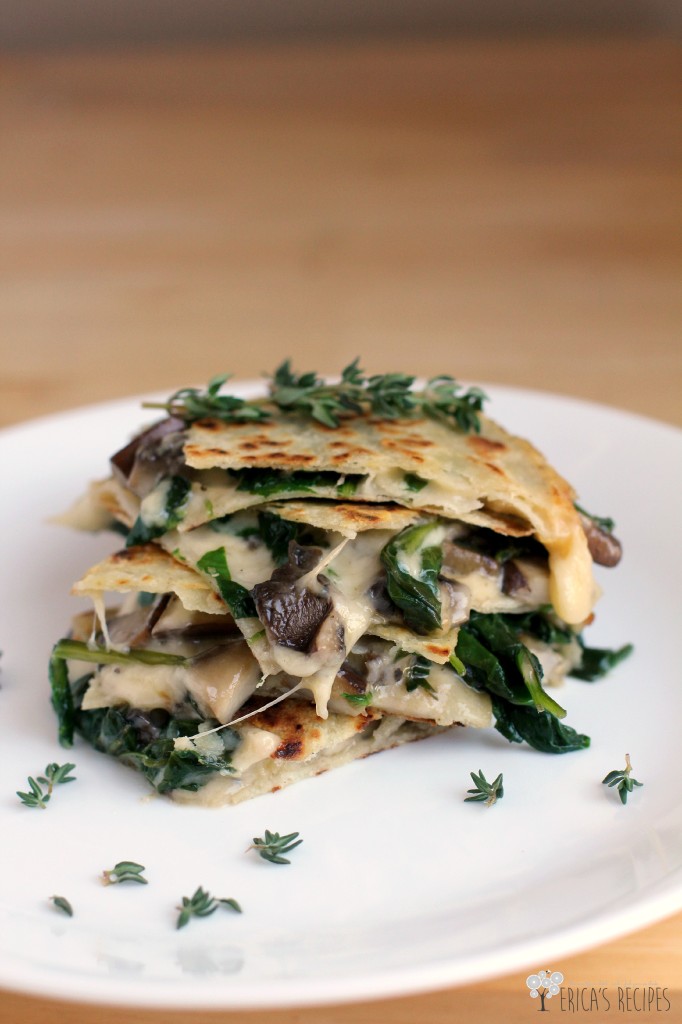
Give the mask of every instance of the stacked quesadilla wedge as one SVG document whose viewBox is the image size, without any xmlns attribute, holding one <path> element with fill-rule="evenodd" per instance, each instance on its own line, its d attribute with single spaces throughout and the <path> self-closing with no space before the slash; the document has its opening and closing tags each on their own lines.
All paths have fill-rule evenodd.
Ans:
<svg viewBox="0 0 682 1024">
<path fill-rule="evenodd" d="M 551 753 L 581 749 L 590 740 L 562 722 L 565 712 L 547 690 L 570 673 L 593 678 L 629 652 L 586 649 L 581 636 L 597 596 L 592 563 L 616 565 L 621 549 L 606 523 L 576 509 L 573 490 L 529 443 L 510 435 L 481 413 L 483 394 L 441 377 L 415 392 L 412 378 L 394 374 L 365 379 L 355 363 L 345 370 L 338 385 L 330 385 L 311 374 L 295 377 L 286 363 L 275 373 L 267 398 L 249 401 L 223 393 L 224 378 L 215 378 L 205 392 L 184 388 L 163 405 L 166 413 L 111 458 L 112 476 L 94 484 L 68 517 L 71 524 L 93 530 L 113 525 L 126 536 L 125 547 L 86 572 L 73 591 L 94 601 L 94 611 L 78 615 L 70 637 L 57 643 L 51 665 L 52 690 L 62 741 L 69 745 L 76 730 L 95 746 L 141 771 L 157 789 L 179 799 L 215 804 L 237 802 L 379 750 L 456 726 L 495 727 L 507 738 Z M 105 594 L 117 595 L 115 606 L 105 607 Z"/>
</svg>

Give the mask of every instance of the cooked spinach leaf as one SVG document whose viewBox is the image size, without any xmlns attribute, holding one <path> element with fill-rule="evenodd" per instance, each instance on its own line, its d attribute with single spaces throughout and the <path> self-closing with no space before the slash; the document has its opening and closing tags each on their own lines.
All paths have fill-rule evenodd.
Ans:
<svg viewBox="0 0 682 1024">
<path fill-rule="evenodd" d="M 197 568 L 211 576 L 215 579 L 220 593 L 223 599 L 228 606 L 233 617 L 237 619 L 257 616 L 256 607 L 250 593 L 245 587 L 231 579 L 230 573 L 224 548 L 218 548 L 203 555 L 197 563 Z"/>
<path fill-rule="evenodd" d="M 216 771 L 231 773 L 231 754 L 240 741 L 238 734 L 225 727 L 217 734 L 223 742 L 224 752 L 218 756 L 208 755 L 197 749 L 188 750 L 175 748 L 174 739 L 183 736 L 192 736 L 196 734 L 198 722 L 194 720 L 179 719 L 169 716 L 165 726 L 156 729 L 157 736 L 149 742 L 148 732 L 137 723 L 149 717 L 125 706 L 78 712 L 76 725 L 77 731 L 98 750 L 115 757 L 125 764 L 141 772 L 159 793 L 164 793 L 175 789 L 198 790 Z"/>
<path fill-rule="evenodd" d="M 577 635 L 565 624 L 559 624 L 550 606 L 545 606 L 535 610 L 518 614 L 504 614 L 500 616 L 504 623 L 518 635 L 524 633 L 534 637 L 545 643 L 552 644 L 569 644 Z"/>
<path fill-rule="evenodd" d="M 349 497 L 355 494 L 360 483 L 365 479 L 364 475 L 346 475 L 343 483 L 337 484 L 337 491 L 339 496 L 344 497 Z"/>
<path fill-rule="evenodd" d="M 495 728 L 510 742 L 526 742 L 535 749 L 548 753 L 562 753 L 575 751 L 589 747 L 590 738 L 559 721 L 556 717 L 546 713 L 540 712 L 533 707 L 523 707 L 493 695 L 493 711 L 495 718 Z"/>
<path fill-rule="evenodd" d="M 558 623 L 551 607 L 551 605 L 528 613 L 499 615 L 499 618 L 518 635 L 526 633 L 548 644 L 567 644 L 576 638 L 582 649 L 582 659 L 578 666 L 570 670 L 569 675 L 591 682 L 601 678 L 633 652 L 633 644 L 627 644 L 617 649 L 587 647 L 582 636 L 573 632 L 569 626 Z"/>
<path fill-rule="evenodd" d="M 317 488 L 323 487 L 330 488 L 336 488 L 341 475 L 333 471 L 315 472 L 298 471 L 290 472 L 267 468 L 244 468 L 237 470 L 228 470 L 228 474 L 238 481 L 237 490 L 254 494 L 264 497 L 268 497 L 275 494 L 296 492 L 301 493 L 312 493 Z"/>
<path fill-rule="evenodd" d="M 372 704 L 373 698 L 373 693 L 368 691 L 364 693 L 350 693 L 344 692 L 342 695 L 351 706 L 366 707 Z"/>
<path fill-rule="evenodd" d="M 442 563 L 442 549 L 440 545 L 426 547 L 424 541 L 438 523 L 428 523 L 406 528 L 389 542 L 381 551 L 381 561 L 387 573 L 387 588 L 390 599 L 403 613 L 407 625 L 419 634 L 426 634 L 441 628 L 441 603 L 438 578 Z"/>
<path fill-rule="evenodd" d="M 182 476 L 172 476 L 169 481 L 164 481 L 161 486 L 167 487 L 163 508 L 159 516 L 151 522 L 146 522 L 139 515 L 128 535 L 126 541 L 126 548 L 135 545 L 144 544 L 176 528 L 184 516 L 191 487 L 190 482 Z"/>
<path fill-rule="evenodd" d="M 267 512 L 258 512 L 258 519 L 259 528 L 256 532 L 263 540 L 270 551 L 276 564 L 280 565 L 288 560 L 289 542 L 297 538 L 304 528 L 304 524 L 297 523 L 288 521 L 273 513 Z"/>
<path fill-rule="evenodd" d="M 82 677 L 70 684 L 67 665 L 68 660 L 86 661 L 98 664 L 128 664 L 132 663 L 155 664 L 186 664 L 188 660 L 180 656 L 152 650 L 133 650 L 125 652 L 93 646 L 66 638 L 61 640 L 54 646 L 50 660 L 48 672 L 51 691 L 51 702 L 58 719 L 58 740 L 63 747 L 72 747 L 76 721 L 76 713 L 88 684 L 91 678 L 91 674 Z"/>
<path fill-rule="evenodd" d="M 538 660 L 519 639 L 517 634 L 500 614 L 483 614 L 472 610 L 468 624 L 460 628 L 456 651 L 457 658 L 467 667 L 466 679 L 496 695 L 517 705 L 534 705 L 538 711 L 546 711 L 559 718 L 565 717 L 566 712 L 542 687 L 542 669 Z"/>
<path fill-rule="evenodd" d="M 591 648 L 584 645 L 582 638 L 578 637 L 582 650 L 582 659 L 580 665 L 570 671 L 571 676 L 590 682 L 600 679 L 619 663 L 630 655 L 634 649 L 633 644 L 627 644 L 618 649 L 598 648 Z"/>
<path fill-rule="evenodd" d="M 409 491 L 417 492 L 421 491 L 430 482 L 427 480 L 422 478 L 414 473 L 404 473 L 404 481 Z"/>
<path fill-rule="evenodd" d="M 61 746 L 72 747 L 75 722 L 75 711 L 71 687 L 69 681 L 67 665 L 63 658 L 53 654 L 49 663 L 49 679 L 51 690 L 51 702 L 58 719 L 58 739 Z"/>
<path fill-rule="evenodd" d="M 429 660 L 422 656 L 416 655 L 404 674 L 403 679 L 407 692 L 412 692 L 418 688 L 423 688 L 432 696 L 436 696 L 436 692 L 428 680 L 432 664 Z"/>
</svg>

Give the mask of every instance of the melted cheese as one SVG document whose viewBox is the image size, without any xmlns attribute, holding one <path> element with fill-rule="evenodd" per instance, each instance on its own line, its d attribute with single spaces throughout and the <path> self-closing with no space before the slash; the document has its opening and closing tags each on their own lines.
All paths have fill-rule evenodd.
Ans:
<svg viewBox="0 0 682 1024">
<path fill-rule="evenodd" d="M 420 686 L 408 693 L 404 681 L 398 681 L 370 688 L 373 696 L 372 707 L 392 715 L 399 715 L 405 718 L 421 719 L 431 721 L 440 726 L 449 726 L 455 723 L 480 728 L 489 727 L 492 720 L 492 705 L 490 695 L 472 689 L 447 666 L 432 665 L 427 681 L 436 693 L 432 693 Z"/>
<path fill-rule="evenodd" d="M 198 561 L 206 554 L 219 548 L 224 549 L 231 579 L 250 590 L 257 584 L 268 580 L 277 566 L 266 544 L 249 542 L 249 539 L 238 535 L 237 530 L 253 525 L 254 520 L 242 518 L 235 523 L 235 532 L 217 532 L 209 526 L 204 526 L 188 532 L 173 531 L 162 536 L 159 541 L 165 550 L 195 567 Z"/>
<path fill-rule="evenodd" d="M 270 757 L 280 744 L 280 737 L 275 733 L 270 732 L 251 726 L 243 726 L 240 730 L 241 742 L 232 756 L 231 764 L 237 774 L 241 774 L 260 761 Z"/>
<path fill-rule="evenodd" d="M 170 712 L 185 699 L 187 692 L 185 671 L 181 666 L 163 665 L 151 666 L 131 663 L 125 666 L 115 665 L 104 665 L 95 673 L 83 698 L 82 709 L 87 710 L 128 704 L 141 710 L 164 709 Z"/>
<path fill-rule="evenodd" d="M 315 702 L 317 714 L 322 718 L 327 718 L 327 707 L 334 681 L 347 654 L 367 630 L 369 624 L 375 616 L 375 610 L 366 592 L 378 576 L 380 569 L 379 553 L 390 538 L 391 534 L 378 530 L 361 534 L 352 541 L 346 544 L 331 564 L 334 573 L 330 591 L 335 615 L 345 631 L 343 649 L 327 659 L 326 664 L 315 673 L 306 677 L 306 688 L 312 692 Z"/>
<path fill-rule="evenodd" d="M 245 642 L 228 644 L 220 651 L 185 665 L 145 665 L 133 662 L 126 665 L 104 665 L 95 673 L 84 696 L 82 706 L 84 710 L 128 704 L 141 710 L 164 709 L 171 713 L 191 695 L 205 716 L 215 717 L 221 724 L 230 721 L 238 710 L 257 688 L 261 678 L 258 664 L 251 655 Z"/>
</svg>

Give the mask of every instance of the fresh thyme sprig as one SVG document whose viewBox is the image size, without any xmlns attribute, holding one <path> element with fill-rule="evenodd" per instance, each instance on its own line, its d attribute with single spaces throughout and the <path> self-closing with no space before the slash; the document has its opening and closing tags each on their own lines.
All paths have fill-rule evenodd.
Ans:
<svg viewBox="0 0 682 1024">
<path fill-rule="evenodd" d="M 242 913 L 242 909 L 239 903 L 234 898 L 214 898 L 201 887 L 198 887 L 192 897 L 182 897 L 182 905 L 176 908 L 180 911 L 176 925 L 177 930 L 186 926 L 192 916 L 205 917 L 210 915 L 221 906 L 229 908 L 238 913 Z"/>
<path fill-rule="evenodd" d="M 609 787 L 617 787 L 622 804 L 626 804 L 628 796 L 633 790 L 635 786 L 641 788 L 644 784 L 631 777 L 632 768 L 629 754 L 625 755 L 626 766 L 624 770 L 615 770 L 608 773 L 601 782 Z"/>
<path fill-rule="evenodd" d="M 179 389 L 164 403 L 145 402 L 144 407 L 161 409 L 190 423 L 207 416 L 231 423 L 268 420 L 272 414 L 267 405 L 276 405 L 282 412 L 295 413 L 314 420 L 330 428 L 337 428 L 345 418 L 371 413 L 386 419 L 409 418 L 423 415 L 438 419 L 464 432 L 480 430 L 479 414 L 486 396 L 482 390 L 474 387 L 464 391 L 453 377 L 441 376 L 430 379 L 422 392 L 412 390 L 415 376 L 399 373 L 365 376 L 357 359 L 343 369 L 340 380 L 330 384 L 313 371 L 298 375 L 293 371 L 289 359 L 280 365 L 270 379 L 269 398 L 251 401 L 221 392 L 230 375 L 224 374 L 212 377 L 205 390 L 187 387 Z"/>
<path fill-rule="evenodd" d="M 300 832 L 296 832 L 282 836 L 278 833 L 265 830 L 264 837 L 254 838 L 252 845 L 248 849 L 256 849 L 262 858 L 274 864 L 288 864 L 291 862 L 282 855 L 288 853 L 304 841 L 297 838 Z"/>
<path fill-rule="evenodd" d="M 37 780 L 32 777 L 28 778 L 30 792 L 17 791 L 17 795 L 25 806 L 45 809 L 52 796 L 53 790 L 56 785 L 75 781 L 75 777 L 69 774 L 76 766 L 71 763 L 61 765 L 52 762 L 46 766 L 44 775 L 38 776 Z M 41 787 L 46 786 L 46 791 Z"/>
<path fill-rule="evenodd" d="M 142 884 L 148 884 L 148 880 L 141 875 L 145 867 L 134 862 L 122 861 L 117 863 L 113 869 L 103 871 L 101 880 L 104 885 L 127 882 L 136 882 Z"/>
<path fill-rule="evenodd" d="M 365 381 L 357 359 L 342 371 L 341 379 L 338 384 L 328 384 L 314 372 L 306 373 L 298 377 L 292 372 L 289 359 L 285 361 L 275 372 L 271 379 L 270 390 L 270 398 L 280 409 L 302 413 L 331 428 L 340 426 L 340 416 L 345 413 L 360 415 L 363 411 L 363 389 Z"/>
<path fill-rule="evenodd" d="M 73 909 L 71 904 L 65 897 L 54 895 L 49 898 L 54 905 L 54 906 L 70 917 L 73 917 Z"/>
<path fill-rule="evenodd" d="M 207 417 L 213 417 L 228 422 L 242 422 L 263 420 L 269 417 L 267 411 L 254 404 L 236 396 L 221 393 L 221 389 L 231 375 L 223 374 L 210 378 L 205 391 L 189 387 L 179 389 L 164 403 L 145 402 L 142 407 L 163 409 L 170 415 L 190 421 Z"/>
<path fill-rule="evenodd" d="M 478 415 L 487 399 L 486 393 L 478 387 L 472 387 L 462 394 L 460 386 L 452 376 L 439 376 L 429 380 L 422 397 L 422 405 L 424 412 L 428 415 L 449 423 L 452 419 L 461 431 L 478 433 L 480 429 L 480 421 Z"/>
<path fill-rule="evenodd" d="M 474 784 L 474 788 L 467 790 L 470 795 L 466 797 L 464 802 L 483 802 L 488 806 L 492 806 L 497 800 L 502 798 L 504 794 L 503 783 L 503 775 L 501 772 L 492 783 L 487 782 L 481 769 L 477 775 L 475 772 L 469 773 Z"/>
<path fill-rule="evenodd" d="M 394 373 L 365 377 L 356 359 L 342 371 L 341 378 L 337 384 L 328 384 L 313 372 L 296 377 L 288 360 L 277 369 L 271 380 L 270 400 L 281 409 L 303 413 L 332 428 L 339 427 L 342 417 L 370 412 L 387 419 L 404 418 L 425 415 L 442 420 L 466 432 L 480 430 L 479 413 L 487 396 L 480 388 L 470 388 L 464 393 L 455 379 L 449 376 L 431 378 L 423 392 L 412 391 L 415 377 L 399 373 Z"/>
</svg>

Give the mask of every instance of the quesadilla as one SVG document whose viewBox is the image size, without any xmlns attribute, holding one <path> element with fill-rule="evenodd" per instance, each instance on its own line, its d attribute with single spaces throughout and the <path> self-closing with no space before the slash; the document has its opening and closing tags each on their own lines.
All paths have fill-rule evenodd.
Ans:
<svg viewBox="0 0 682 1024">
<path fill-rule="evenodd" d="M 594 678 L 629 652 L 587 649 L 581 636 L 598 594 L 592 560 L 614 566 L 621 554 L 609 524 L 578 509 L 573 490 L 529 443 L 511 435 L 479 412 L 484 395 L 473 388 L 463 395 L 451 378 L 436 378 L 420 392 L 401 374 L 365 380 L 354 363 L 336 386 L 310 375 L 295 378 L 285 363 L 275 375 L 268 399 L 248 401 L 221 393 L 224 378 L 215 378 L 205 393 L 183 388 L 164 407 L 170 415 L 144 430 L 112 457 L 112 477 L 95 484 L 66 518 L 81 528 L 100 529 L 109 522 L 126 535 L 126 548 L 88 571 L 73 591 L 93 599 L 96 612 L 56 649 L 52 676 L 66 742 L 76 729 L 94 744 L 142 770 L 160 790 L 217 803 L 243 799 L 376 750 L 458 725 L 495 726 L 507 739 L 553 753 L 582 748 L 590 740 L 562 722 L 565 712 L 544 687 L 560 684 L 568 673 Z M 106 612 L 104 594 L 127 594 L 116 610 Z M 86 647 L 89 669 L 78 663 Z"/>
</svg>

